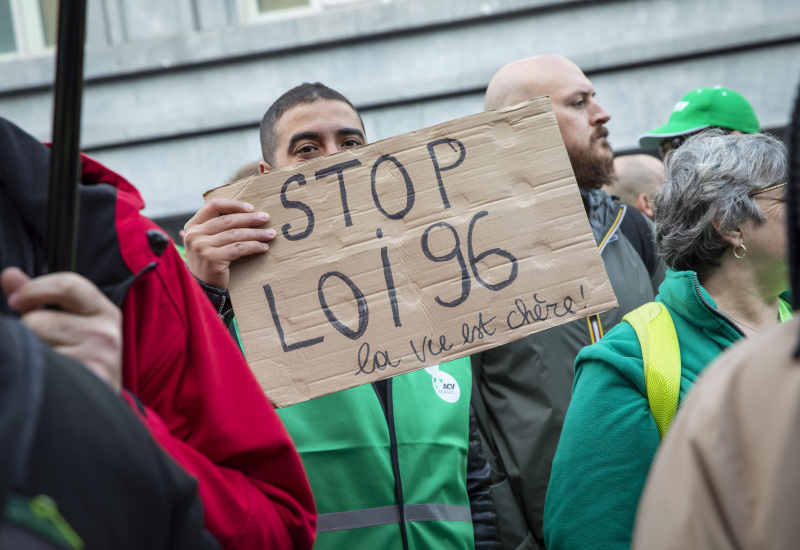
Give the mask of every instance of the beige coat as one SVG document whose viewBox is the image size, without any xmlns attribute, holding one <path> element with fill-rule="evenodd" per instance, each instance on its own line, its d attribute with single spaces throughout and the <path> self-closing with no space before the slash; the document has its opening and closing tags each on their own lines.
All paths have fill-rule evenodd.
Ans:
<svg viewBox="0 0 800 550">
<path fill-rule="evenodd" d="M 800 334 L 800 316 L 765 334 L 734 346 L 709 367 L 682 407 L 654 462 L 639 506 L 633 547 L 640 550 L 695 549 L 800 549 L 800 363 L 791 358 Z"/>
</svg>

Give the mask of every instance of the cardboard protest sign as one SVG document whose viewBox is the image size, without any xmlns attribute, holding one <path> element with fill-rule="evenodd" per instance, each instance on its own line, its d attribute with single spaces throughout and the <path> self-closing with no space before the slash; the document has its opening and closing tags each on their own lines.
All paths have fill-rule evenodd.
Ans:
<svg viewBox="0 0 800 550">
<path fill-rule="evenodd" d="M 569 321 L 615 308 L 616 300 L 597 249 L 549 100 L 543 97 L 514 107 L 483 113 L 235 182 L 207 193 L 206 200 L 221 197 L 246 201 L 271 215 L 270 225 L 279 233 L 267 253 L 241 259 L 231 266 L 230 292 L 248 362 L 267 395 L 280 407 L 475 353 Z"/>
</svg>

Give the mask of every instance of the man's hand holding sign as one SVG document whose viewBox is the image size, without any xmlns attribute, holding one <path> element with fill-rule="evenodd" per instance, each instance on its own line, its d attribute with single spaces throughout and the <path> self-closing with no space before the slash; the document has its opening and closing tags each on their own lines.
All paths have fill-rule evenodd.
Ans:
<svg viewBox="0 0 800 550">
<path fill-rule="evenodd" d="M 541 98 L 513 108 L 473 116 L 236 182 L 206 193 L 206 199 L 236 199 L 271 214 L 269 226 L 278 233 L 267 254 L 244 257 L 231 265 L 230 290 L 249 364 L 272 400 L 283 406 L 461 357 L 566 322 L 615 307 L 616 302 L 592 236 L 549 100 Z"/>
</svg>

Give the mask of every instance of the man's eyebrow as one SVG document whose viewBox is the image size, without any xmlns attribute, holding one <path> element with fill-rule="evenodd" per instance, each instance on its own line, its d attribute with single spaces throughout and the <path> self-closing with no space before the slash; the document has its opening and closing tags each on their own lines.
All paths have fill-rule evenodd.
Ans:
<svg viewBox="0 0 800 550">
<path fill-rule="evenodd" d="M 338 130 L 337 135 L 340 137 L 346 135 L 355 135 L 363 141 L 366 140 L 362 131 L 356 128 L 342 128 Z"/>
<path fill-rule="evenodd" d="M 287 147 L 289 154 L 291 154 L 291 150 L 293 149 L 297 142 L 307 139 L 320 140 L 321 136 L 318 132 L 301 132 L 292 136 L 289 143 Z"/>
</svg>

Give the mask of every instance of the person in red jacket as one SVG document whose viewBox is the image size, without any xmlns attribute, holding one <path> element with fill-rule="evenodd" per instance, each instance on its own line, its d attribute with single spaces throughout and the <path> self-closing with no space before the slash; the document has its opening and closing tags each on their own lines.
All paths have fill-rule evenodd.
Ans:
<svg viewBox="0 0 800 550">
<path fill-rule="evenodd" d="M 312 495 L 297 452 L 266 396 L 262 392 L 242 356 L 165 233 L 138 212 L 145 206 L 137 190 L 124 178 L 83 155 L 77 272 L 95 283 L 123 312 L 122 387 L 154 437 L 183 468 L 197 478 L 207 527 L 225 549 L 312 548 L 316 517 Z M 18 215 L 13 221 L 7 216 L 0 218 L 0 234 L 3 240 L 0 269 L 16 265 L 31 277 L 43 274 L 43 242 L 49 148 L 0 117 L 0 191 Z M 0 304 L 3 313 L 11 314 L 7 304 Z"/>
</svg>

